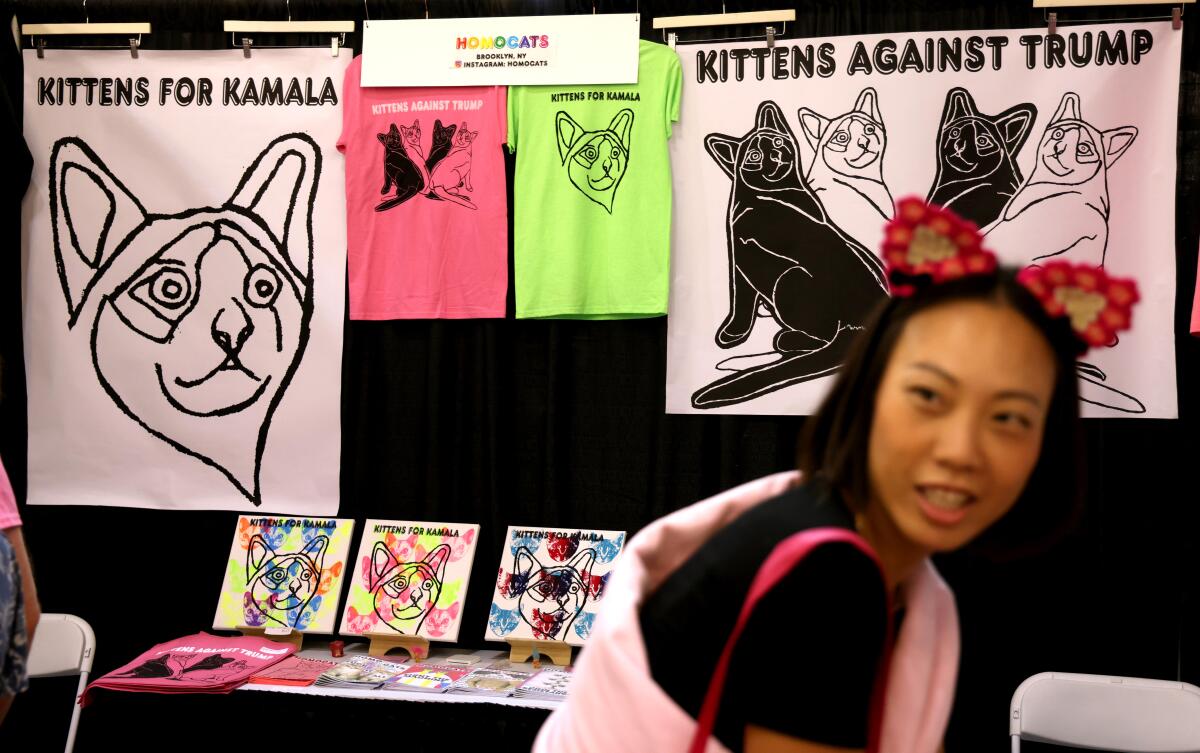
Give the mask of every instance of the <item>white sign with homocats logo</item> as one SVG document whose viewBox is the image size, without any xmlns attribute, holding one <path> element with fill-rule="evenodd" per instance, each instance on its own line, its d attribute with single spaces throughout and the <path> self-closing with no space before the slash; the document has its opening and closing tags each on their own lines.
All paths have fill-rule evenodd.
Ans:
<svg viewBox="0 0 1200 753">
<path fill-rule="evenodd" d="M 637 83 L 640 17 L 637 13 L 510 17 L 366 21 L 363 34 L 362 86 L 436 86 L 614 84 Z"/>
</svg>

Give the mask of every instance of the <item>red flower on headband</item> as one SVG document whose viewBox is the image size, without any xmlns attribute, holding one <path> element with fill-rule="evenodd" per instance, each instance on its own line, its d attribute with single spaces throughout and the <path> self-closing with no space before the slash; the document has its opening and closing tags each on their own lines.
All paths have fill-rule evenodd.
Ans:
<svg viewBox="0 0 1200 753">
<path fill-rule="evenodd" d="M 1078 337 L 1091 347 L 1112 345 L 1118 331 L 1131 329 L 1132 307 L 1140 298 L 1136 284 L 1134 280 L 1112 278 L 1102 269 L 1083 264 L 1075 265 L 1065 261 L 1053 261 L 1039 267 L 1027 267 L 1018 274 L 1018 281 L 1037 296 L 1052 316 L 1068 316 Z"/>
<path fill-rule="evenodd" d="M 982 237 L 976 225 L 961 218 L 951 211 L 928 203 L 919 198 L 909 197 L 898 201 L 895 216 L 886 226 L 882 250 L 890 281 L 894 272 L 904 277 L 929 276 L 933 282 L 938 283 L 972 274 L 981 274 L 993 272 L 997 266 L 996 257 L 982 246 Z M 910 295 L 913 289 L 910 284 L 892 282 L 892 292 L 896 295 Z"/>
</svg>

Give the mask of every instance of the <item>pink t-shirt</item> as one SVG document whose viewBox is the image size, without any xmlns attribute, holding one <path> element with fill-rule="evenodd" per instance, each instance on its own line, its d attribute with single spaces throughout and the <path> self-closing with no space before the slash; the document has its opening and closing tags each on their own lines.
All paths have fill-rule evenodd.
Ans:
<svg viewBox="0 0 1200 753">
<path fill-rule="evenodd" d="M 18 512 L 14 493 L 6 471 L 0 461 L 0 530 L 21 526 L 22 522 Z"/>
<path fill-rule="evenodd" d="M 1200 273 L 1198 273 L 1193 305 L 1190 328 L 1190 334 L 1200 336 Z"/>
<path fill-rule="evenodd" d="M 345 154 L 347 205 L 350 319 L 486 318 L 504 316 L 507 285 L 507 196 L 502 146 L 507 140 L 506 88 L 497 87 L 404 88 L 359 86 L 361 55 L 346 68 L 343 105 L 343 131 L 337 147 Z"/>
</svg>

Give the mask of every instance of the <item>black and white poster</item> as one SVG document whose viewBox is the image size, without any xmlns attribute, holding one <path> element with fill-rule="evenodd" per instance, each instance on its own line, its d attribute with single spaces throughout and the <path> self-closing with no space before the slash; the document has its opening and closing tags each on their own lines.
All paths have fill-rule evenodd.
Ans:
<svg viewBox="0 0 1200 753">
<path fill-rule="evenodd" d="M 337 512 L 340 442 L 340 373 L 344 308 L 346 234 L 343 163 L 337 150 L 343 73 L 352 53 L 302 49 L 210 52 L 123 51 L 47 51 L 44 59 L 25 53 L 25 136 L 36 163 L 23 207 L 24 317 L 29 405 L 29 502 L 191 509 L 221 509 L 326 516 Z"/>
<path fill-rule="evenodd" d="M 950 208 L 979 226 L 1002 263 L 1023 266 L 1057 258 L 1105 268 L 1111 276 L 1136 278 L 1142 295 L 1131 330 L 1110 347 L 1092 350 L 1076 364 L 1085 417 L 1177 417 L 1173 319 L 1175 290 L 1174 237 L 1177 109 L 1182 35 L 1165 22 L 1061 27 L 1054 36 L 1041 29 L 786 40 L 769 49 L 764 42 L 679 46 L 685 79 L 681 118 L 671 145 L 674 197 L 666 410 L 673 413 L 809 414 L 815 410 L 871 311 L 888 294 L 878 248 L 896 199 L 913 195 Z"/>
</svg>

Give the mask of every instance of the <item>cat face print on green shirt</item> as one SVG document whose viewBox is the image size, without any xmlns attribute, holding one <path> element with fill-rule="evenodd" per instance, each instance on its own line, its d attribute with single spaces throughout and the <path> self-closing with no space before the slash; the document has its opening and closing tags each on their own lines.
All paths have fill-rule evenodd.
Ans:
<svg viewBox="0 0 1200 753">
<path fill-rule="evenodd" d="M 604 130 L 588 131 L 568 113 L 560 110 L 556 116 L 556 131 L 559 154 L 571 181 L 580 192 L 611 214 L 616 191 L 628 165 L 630 149 L 630 136 L 635 114 L 629 109 L 622 109 Z"/>
</svg>

